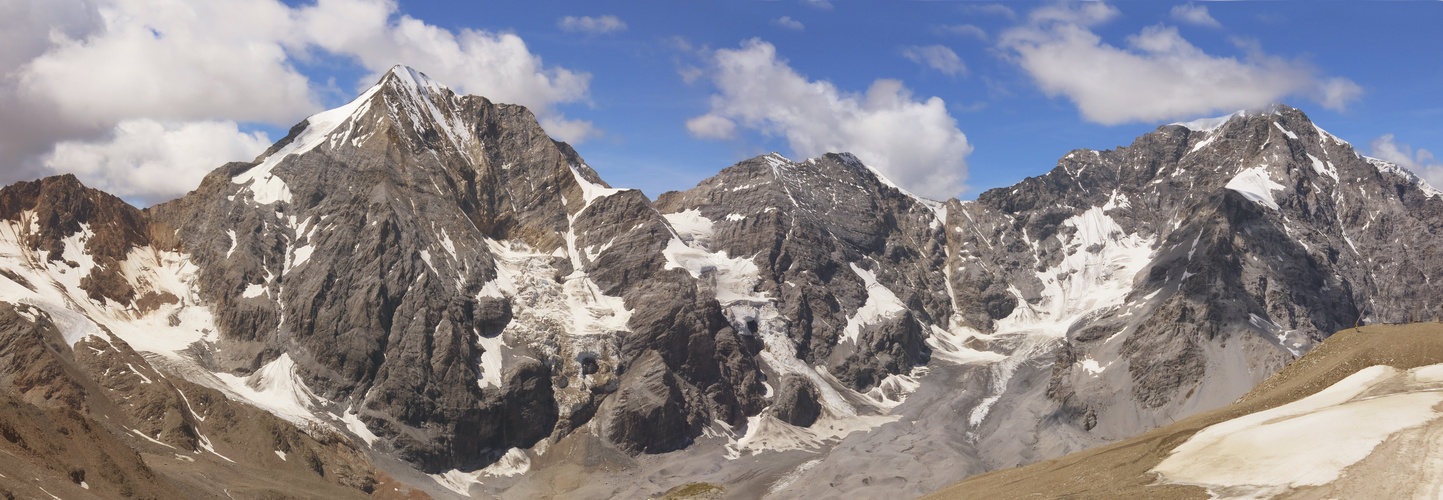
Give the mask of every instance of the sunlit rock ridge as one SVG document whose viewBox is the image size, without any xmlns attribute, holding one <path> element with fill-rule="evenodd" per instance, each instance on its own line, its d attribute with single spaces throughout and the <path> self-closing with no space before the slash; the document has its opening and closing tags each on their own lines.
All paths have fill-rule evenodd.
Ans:
<svg viewBox="0 0 1443 500">
<path fill-rule="evenodd" d="M 710 482 L 763 496 L 924 494 L 968 475 L 1029 463 L 1121 439 L 1233 400 L 1338 329 L 1356 324 L 1431 318 L 1443 302 L 1443 196 L 1404 169 L 1360 154 L 1283 104 L 1198 122 L 1163 126 L 1121 149 L 1070 151 L 1050 173 L 961 202 L 918 199 L 845 152 L 795 162 L 776 153 L 743 161 L 690 189 L 649 199 L 639 191 L 611 188 L 568 145 L 550 139 L 527 109 L 455 92 L 400 65 L 346 106 L 311 116 L 254 161 L 221 166 L 185 197 L 140 211 L 66 176 L 0 189 L 0 300 L 8 336 L 59 335 L 57 368 L 95 342 L 116 345 L 136 374 L 175 386 L 170 410 L 127 415 L 149 424 L 99 424 L 131 447 L 204 447 L 182 385 L 259 408 L 308 439 L 324 434 L 349 443 L 360 470 L 383 470 L 434 496 L 644 497 L 689 482 Z M 32 404 L 54 404 L 63 391 L 37 395 L 12 374 L 0 376 L 4 393 Z M 65 404 L 99 422 L 106 416 L 70 397 Z M 556 486 L 557 471 L 599 479 Z M 111 373 L 79 370 L 76 380 L 104 380 Z"/>
</svg>

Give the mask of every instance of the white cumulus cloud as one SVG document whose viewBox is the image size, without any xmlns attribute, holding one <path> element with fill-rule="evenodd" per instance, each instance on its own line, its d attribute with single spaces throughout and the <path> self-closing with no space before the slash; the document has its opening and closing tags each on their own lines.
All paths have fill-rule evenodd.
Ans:
<svg viewBox="0 0 1443 500">
<path fill-rule="evenodd" d="M 277 2 L 224 0 L 188 3 L 164 3 L 129 0 L 90 3 L 101 22 L 97 29 L 76 38 L 68 35 L 49 37 L 50 48 L 14 72 L 21 95 L 53 103 L 63 119 L 77 123 L 110 124 L 126 118 L 141 116 L 165 120 L 200 120 L 220 118 L 248 121 L 282 122 L 297 120 L 318 109 L 307 80 L 288 64 L 285 46 L 294 40 L 284 27 L 289 23 L 289 9 Z"/>
<path fill-rule="evenodd" d="M 1175 6 L 1171 9 L 1170 16 L 1176 21 L 1206 27 L 1219 27 L 1222 25 L 1208 13 L 1207 6 L 1199 6 L 1189 1 L 1189 3 Z"/>
<path fill-rule="evenodd" d="M 966 73 L 966 66 L 955 52 L 949 48 L 941 45 L 933 45 L 929 46 L 910 46 L 904 47 L 902 52 L 903 56 L 914 62 L 953 76 Z"/>
<path fill-rule="evenodd" d="M 686 123 L 688 129 L 695 137 L 710 139 L 729 139 L 735 136 L 736 126 L 735 122 L 727 118 L 713 114 L 706 114 L 689 119 Z"/>
<path fill-rule="evenodd" d="M 844 92 L 826 80 L 811 80 L 793 70 L 786 61 L 778 58 L 774 45 L 757 39 L 744 41 L 738 49 L 716 50 L 713 60 L 712 79 L 719 93 L 712 95 L 710 112 L 687 121 L 688 129 L 696 136 L 706 138 L 732 138 L 737 126 L 784 138 L 797 156 L 814 157 L 829 152 L 850 152 L 901 186 L 921 196 L 944 199 L 965 191 L 966 157 L 973 149 L 939 97 L 917 99 L 899 80 L 877 79 L 865 93 Z"/>
<path fill-rule="evenodd" d="M 369 72 L 357 86 L 369 85 L 395 64 L 408 63 L 460 92 L 483 95 L 495 101 L 527 105 L 556 138 L 576 142 L 597 133 L 589 122 L 567 119 L 557 106 L 587 101 L 590 75 L 544 64 L 516 34 L 439 27 L 400 13 L 395 0 L 319 0 L 293 8 L 277 0 L 208 0 L 200 3 L 163 0 L 6 0 L 0 6 L 0 120 L 0 184 L 63 172 L 75 173 L 88 184 L 113 187 L 131 197 L 152 201 L 182 194 L 200 177 L 150 176 L 127 179 L 106 175 L 104 168 L 86 168 L 79 159 L 132 172 L 188 172 L 207 161 L 212 169 L 227 161 L 250 160 L 256 153 L 246 146 L 259 136 L 242 132 L 235 123 L 263 123 L 287 127 L 322 108 L 319 92 L 330 84 L 311 81 L 294 67 L 323 56 L 350 59 Z M 160 145 L 124 143 L 158 140 Z M 189 151 L 190 157 L 165 151 Z"/>
<path fill-rule="evenodd" d="M 556 67 L 545 67 L 540 57 L 530 52 L 523 39 L 513 33 L 496 33 L 473 29 L 448 30 L 405 15 L 397 15 L 395 2 L 383 0 L 320 0 L 315 6 L 301 9 L 297 16 L 315 45 L 331 53 L 353 57 L 372 73 L 362 78 L 361 85 L 369 85 L 396 64 L 406 64 L 422 71 L 432 78 L 464 94 L 482 95 L 494 101 L 525 105 L 535 113 L 549 133 L 564 141 L 579 142 L 596 133 L 590 122 L 568 120 L 554 107 L 558 104 L 584 101 L 588 95 L 590 75 Z"/>
<path fill-rule="evenodd" d="M 613 15 L 604 15 L 599 17 L 581 16 L 565 16 L 558 21 L 558 27 L 564 31 L 596 35 L 616 33 L 627 30 L 627 25 L 617 17 Z"/>
<path fill-rule="evenodd" d="M 1370 142 L 1371 156 L 1396 164 L 1412 171 L 1434 188 L 1443 187 L 1443 164 L 1438 161 L 1431 151 L 1419 148 L 1415 153 L 1409 145 L 1396 143 L 1394 134 L 1386 134 Z"/>
<path fill-rule="evenodd" d="M 240 131 L 236 123 L 229 121 L 209 121 L 166 124 L 148 119 L 124 120 L 116 125 L 110 137 L 95 142 L 61 141 L 43 160 L 54 171 L 74 173 L 92 187 L 129 199 L 137 199 L 149 204 L 168 200 L 197 187 L 204 176 L 215 168 L 229 161 L 254 158 L 271 145 L 271 139 L 261 132 L 247 133 Z"/>
<path fill-rule="evenodd" d="M 1091 28 L 1118 16 L 1117 9 L 1099 2 L 1079 5 L 1060 4 L 1033 10 L 1024 24 L 1006 31 L 999 38 L 999 46 L 1033 78 L 1047 96 L 1065 96 L 1076 104 L 1085 119 L 1100 123 L 1150 122 L 1184 118 L 1263 105 L 1292 95 L 1316 100 L 1328 109 L 1341 109 L 1362 92 L 1356 84 L 1343 78 L 1320 79 L 1309 64 L 1266 54 L 1255 47 L 1243 47 L 1247 54 L 1245 58 L 1211 56 L 1181 37 L 1175 27 L 1154 24 L 1127 38 L 1126 48 L 1106 44 Z"/>
</svg>

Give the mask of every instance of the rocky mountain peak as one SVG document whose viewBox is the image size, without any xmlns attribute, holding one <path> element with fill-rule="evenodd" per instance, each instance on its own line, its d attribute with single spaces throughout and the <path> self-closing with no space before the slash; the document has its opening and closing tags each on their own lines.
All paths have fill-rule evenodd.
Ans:
<svg viewBox="0 0 1443 500">
<path fill-rule="evenodd" d="M 796 162 L 775 152 L 742 161 L 691 188 L 648 200 L 638 191 L 611 188 L 567 145 L 551 139 L 526 108 L 458 94 L 413 69 L 397 65 L 353 101 L 309 117 L 255 161 L 222 166 L 185 198 L 140 211 L 64 176 L 0 189 L 0 275 L 0 299 L 35 305 L 57 319 L 47 350 L 64 353 L 89 317 L 158 362 L 160 367 L 303 426 L 332 429 L 375 451 L 452 480 L 493 464 L 617 464 L 645 469 L 669 460 L 642 455 L 676 451 L 709 464 L 704 474 L 730 475 L 741 456 L 768 454 L 764 460 L 811 460 L 778 495 L 891 493 L 894 484 L 857 473 L 856 461 L 877 459 L 903 469 L 941 463 L 956 475 L 1025 462 L 1119 439 L 1178 417 L 1225 403 L 1332 332 L 1358 320 L 1399 321 L 1436 309 L 1442 290 L 1443 197 L 1394 165 L 1367 158 L 1284 104 L 1155 129 L 1124 148 L 1069 151 L 1049 173 L 946 205 L 912 195 L 850 153 L 831 153 Z M 644 496 L 619 490 L 595 496 Z"/>
<path fill-rule="evenodd" d="M 588 434 L 628 452 L 665 451 L 685 444 L 713 419 L 736 423 L 758 410 L 762 389 L 754 367 L 755 346 L 740 341 L 711 298 L 697 296 L 697 284 L 669 266 L 663 252 L 674 238 L 671 228 L 640 191 L 609 188 L 568 145 L 550 139 L 527 108 L 456 94 L 411 68 L 395 67 L 358 98 L 341 107 L 311 116 L 256 162 L 224 166 L 190 197 L 153 210 L 155 218 L 180 228 L 181 245 L 200 266 L 202 295 L 212 303 L 221 340 L 206 350 L 204 370 L 256 377 L 279 373 L 296 380 L 310 417 L 361 436 L 378 436 L 372 443 L 431 472 L 481 463 L 512 447 L 526 448 L 555 433 L 558 439 L 598 417 L 605 422 Z M 648 379 L 622 378 L 621 373 L 648 373 L 667 381 L 668 391 L 652 394 Z M 629 396 L 602 406 L 618 389 Z M 338 423 L 330 414 L 351 416 Z"/>
<path fill-rule="evenodd" d="M 0 220 L 13 221 L 22 227 L 24 243 L 46 261 L 63 264 L 72 268 L 80 268 L 82 262 L 94 264 L 81 279 L 80 285 L 92 299 L 127 304 L 137 297 L 135 289 L 120 276 L 120 262 L 125 260 L 132 249 L 149 245 L 152 237 L 142 212 L 114 195 L 83 186 L 75 176 L 66 174 L 28 182 L 22 182 L 0 189 Z"/>
<path fill-rule="evenodd" d="M 423 73 L 411 67 L 397 64 L 385 73 L 377 85 L 390 86 L 407 89 L 411 91 L 423 94 L 442 94 L 451 92 L 450 88 L 432 79 Z"/>
<path fill-rule="evenodd" d="M 1272 116 L 1295 116 L 1303 113 L 1299 110 L 1283 103 L 1274 102 L 1266 105 L 1240 110 L 1223 116 L 1197 119 L 1187 122 L 1177 122 L 1169 125 L 1184 127 L 1196 132 L 1211 132 L 1226 125 L 1235 120 L 1245 120 L 1250 117 L 1254 118 Z"/>
</svg>

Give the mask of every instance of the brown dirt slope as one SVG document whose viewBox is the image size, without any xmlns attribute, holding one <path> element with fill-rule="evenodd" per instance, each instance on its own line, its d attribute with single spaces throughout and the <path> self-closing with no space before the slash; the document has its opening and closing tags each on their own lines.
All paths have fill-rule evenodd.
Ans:
<svg viewBox="0 0 1443 500">
<path fill-rule="evenodd" d="M 77 341 L 72 349 L 49 314 L 29 305 L 0 302 L 0 500 L 23 498 L 212 499 L 253 500 L 312 499 L 411 499 L 425 496 L 376 469 L 364 451 L 339 434 L 323 428 L 302 429 L 257 408 L 227 398 L 223 393 L 162 372 L 121 340 L 102 332 Z"/>
<path fill-rule="evenodd" d="M 1159 485 L 1155 474 L 1148 472 L 1195 433 L 1210 425 L 1292 402 L 1313 394 L 1366 367 L 1385 364 L 1401 369 L 1443 363 L 1443 323 L 1416 323 L 1405 325 L 1378 325 L 1340 331 L 1232 404 L 1212 411 L 1202 413 L 1118 443 L 1021 467 L 975 476 L 952 485 L 923 498 L 939 500 L 981 498 L 992 499 L 1033 498 L 1100 499 L 1131 498 L 1178 499 L 1204 499 L 1209 497 L 1203 488 L 1178 485 Z"/>
</svg>

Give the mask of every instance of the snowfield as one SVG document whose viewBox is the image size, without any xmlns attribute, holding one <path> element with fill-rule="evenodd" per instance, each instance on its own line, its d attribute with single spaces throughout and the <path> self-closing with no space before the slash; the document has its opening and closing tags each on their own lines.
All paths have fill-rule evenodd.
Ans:
<svg viewBox="0 0 1443 500">
<path fill-rule="evenodd" d="M 1387 366 L 1373 366 L 1360 371 L 1311 396 L 1295 402 L 1212 425 L 1194 435 L 1154 469 L 1166 482 L 1203 486 L 1217 498 L 1271 498 L 1304 486 L 1324 485 L 1339 479 L 1347 468 L 1370 456 L 1381 443 L 1400 432 L 1437 421 L 1442 414 L 1434 408 L 1443 402 L 1443 363 L 1403 371 Z"/>
</svg>

